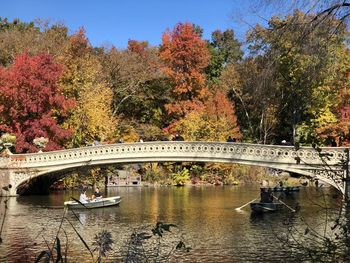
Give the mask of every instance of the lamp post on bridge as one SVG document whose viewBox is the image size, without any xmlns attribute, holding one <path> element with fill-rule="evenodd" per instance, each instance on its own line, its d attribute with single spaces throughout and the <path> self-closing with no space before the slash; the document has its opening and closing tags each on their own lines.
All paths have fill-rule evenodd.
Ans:
<svg viewBox="0 0 350 263">
<path fill-rule="evenodd" d="M 39 151 L 37 152 L 41 153 L 42 151 L 46 146 L 48 142 L 48 138 L 42 137 L 38 137 L 34 139 L 33 142 L 39 149 Z"/>
<path fill-rule="evenodd" d="M 8 142 L 5 143 L 3 143 L 4 148 L 5 146 L 4 154 L 7 155 L 12 155 L 12 152 L 8 149 L 13 146 L 13 144 Z"/>
<path fill-rule="evenodd" d="M 16 136 L 8 133 L 3 133 L 0 140 L 2 142 L 2 146 L 6 149 L 2 152 L 2 155 L 8 156 L 13 154 L 11 152 L 9 149 L 11 147 L 16 143 Z"/>
</svg>

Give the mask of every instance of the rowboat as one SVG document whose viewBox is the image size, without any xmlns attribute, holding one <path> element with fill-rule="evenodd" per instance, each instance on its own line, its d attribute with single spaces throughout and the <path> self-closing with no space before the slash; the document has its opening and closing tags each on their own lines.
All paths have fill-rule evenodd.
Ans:
<svg viewBox="0 0 350 263">
<path fill-rule="evenodd" d="M 64 202 L 64 205 L 71 209 L 84 209 L 99 208 L 113 206 L 118 205 L 121 201 L 121 197 L 119 196 L 115 196 L 113 197 L 101 198 L 92 200 L 88 202 L 84 203 L 82 203 L 74 201 L 68 201 Z"/>
<path fill-rule="evenodd" d="M 269 189 L 273 192 L 288 192 L 286 193 L 292 192 L 296 192 L 300 191 L 300 187 L 298 186 L 295 186 L 291 187 L 277 187 L 271 188 Z"/>
<path fill-rule="evenodd" d="M 253 212 L 257 212 L 261 213 L 266 212 L 274 212 L 282 209 L 283 208 L 283 204 L 281 203 L 273 203 L 275 202 L 270 203 L 254 202 L 255 203 L 251 203 L 250 206 Z"/>
</svg>

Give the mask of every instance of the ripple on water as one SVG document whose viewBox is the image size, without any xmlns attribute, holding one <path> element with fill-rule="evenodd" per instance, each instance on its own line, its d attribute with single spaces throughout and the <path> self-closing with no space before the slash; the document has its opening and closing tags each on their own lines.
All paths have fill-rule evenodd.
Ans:
<svg viewBox="0 0 350 263">
<path fill-rule="evenodd" d="M 107 262 L 120 262 L 128 240 L 133 230 L 153 225 L 158 221 L 176 224 L 180 230 L 186 244 L 192 248 L 190 252 L 184 255 L 175 254 L 171 262 L 286 262 L 290 261 L 289 255 L 282 249 L 276 238 L 277 233 L 281 230 L 283 219 L 286 214 L 280 213 L 257 216 L 251 215 L 249 207 L 245 207 L 240 213 L 233 209 L 255 198 L 260 189 L 245 187 L 214 187 L 154 188 L 122 188 L 111 189 L 104 193 L 105 196 L 119 195 L 123 197 L 120 206 L 108 208 L 83 211 L 75 211 L 79 220 L 69 211 L 67 217 L 89 246 L 93 244 L 94 236 L 103 229 L 110 231 L 115 242 L 113 250 Z M 33 262 L 33 257 L 46 247 L 45 240 L 52 244 L 62 218 L 63 208 L 56 208 L 72 196 L 77 197 L 78 193 L 67 193 L 63 192 L 45 197 L 26 197 L 9 199 L 9 208 L 2 237 L 4 241 L 0 248 L 0 262 Z M 64 228 L 69 239 L 68 254 L 71 262 L 89 262 L 90 255 L 71 226 L 65 221 Z M 299 202 L 306 207 L 306 200 L 300 192 L 301 196 L 297 196 L 289 202 Z M 315 220 L 314 215 L 308 206 L 308 216 Z M 65 237 L 61 233 L 60 238 L 64 245 Z"/>
</svg>

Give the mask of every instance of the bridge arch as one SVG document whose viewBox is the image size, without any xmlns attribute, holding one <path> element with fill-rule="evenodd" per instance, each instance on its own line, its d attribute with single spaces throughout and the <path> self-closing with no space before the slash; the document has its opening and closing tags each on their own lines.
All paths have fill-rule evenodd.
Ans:
<svg viewBox="0 0 350 263">
<path fill-rule="evenodd" d="M 311 147 L 303 147 L 297 150 L 292 146 L 285 146 L 237 143 L 211 142 L 181 142 L 165 141 L 163 142 L 154 142 L 109 144 L 41 153 L 25 154 L 15 154 L 5 158 L 0 158 L 0 171 L 7 173 L 8 182 L 14 186 L 11 194 L 15 194 L 17 187 L 27 181 L 36 177 L 85 166 L 95 166 L 115 164 L 154 162 L 203 162 L 234 163 L 272 168 L 314 177 L 327 182 L 343 192 L 343 179 L 344 171 L 342 166 L 346 157 L 345 150 L 348 148 L 324 148 L 317 150 Z M 323 157 L 327 158 L 326 164 Z"/>
</svg>

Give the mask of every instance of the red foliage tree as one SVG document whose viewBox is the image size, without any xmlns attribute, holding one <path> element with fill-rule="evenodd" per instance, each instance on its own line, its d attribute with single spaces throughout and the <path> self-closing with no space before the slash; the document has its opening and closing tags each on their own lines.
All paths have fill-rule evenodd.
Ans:
<svg viewBox="0 0 350 263">
<path fill-rule="evenodd" d="M 62 66 L 55 63 L 50 55 L 41 54 L 31 57 L 26 53 L 16 56 L 13 66 L 6 68 L 0 68 L 0 132 L 7 132 L 16 135 L 17 139 L 16 146 L 16 152 L 31 152 L 38 151 L 32 141 L 37 137 L 45 137 L 50 140 L 46 146 L 45 150 L 55 150 L 61 148 L 65 139 L 69 138 L 71 132 L 60 127 L 60 123 L 74 105 L 75 101 L 71 99 L 66 99 L 62 94 L 57 84 L 57 82 L 62 73 Z"/>
<path fill-rule="evenodd" d="M 169 114 L 173 114 L 175 118 L 183 117 L 187 113 L 197 108 L 201 103 L 208 93 L 205 83 L 204 69 L 206 68 L 209 62 L 209 52 L 205 41 L 201 39 L 200 35 L 195 31 L 195 27 L 189 23 L 178 23 L 172 32 L 168 30 L 162 35 L 162 45 L 160 51 L 160 56 L 164 62 L 163 70 L 167 76 L 171 79 L 174 84 L 172 91 L 174 96 L 173 102 L 165 106 Z"/>
</svg>

